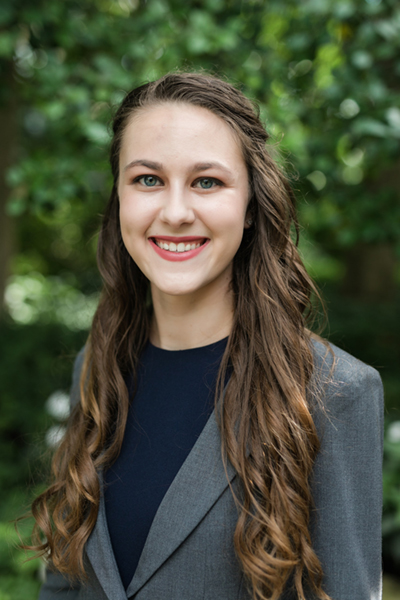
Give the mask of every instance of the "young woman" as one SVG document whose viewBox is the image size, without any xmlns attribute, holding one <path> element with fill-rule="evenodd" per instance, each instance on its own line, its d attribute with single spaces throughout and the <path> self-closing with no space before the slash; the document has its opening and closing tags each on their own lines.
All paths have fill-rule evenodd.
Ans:
<svg viewBox="0 0 400 600">
<path fill-rule="evenodd" d="M 380 550 L 382 423 L 382 389 L 378 372 L 311 334 L 306 325 L 313 286 L 303 266 L 291 234 L 296 221 L 294 197 L 290 185 L 265 146 L 268 137 L 252 104 L 236 88 L 214 77 L 191 73 L 169 75 L 129 92 L 115 116 L 111 156 L 114 183 L 100 233 L 98 259 L 104 287 L 87 344 L 76 361 L 72 392 L 72 413 L 66 434 L 53 460 L 53 484 L 32 504 L 36 525 L 36 549 L 43 553 L 51 566 L 39 599 L 142 600 L 239 600 L 294 599 L 368 600 L 380 598 L 381 555 Z"/>
</svg>

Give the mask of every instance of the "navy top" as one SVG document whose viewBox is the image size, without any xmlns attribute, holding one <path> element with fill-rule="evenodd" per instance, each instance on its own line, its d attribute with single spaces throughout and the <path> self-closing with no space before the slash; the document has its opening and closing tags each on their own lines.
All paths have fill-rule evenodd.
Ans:
<svg viewBox="0 0 400 600">
<path fill-rule="evenodd" d="M 151 525 L 157 510 L 166 492 L 203 429 L 214 408 L 214 394 L 218 370 L 227 342 L 226 338 L 208 346 L 176 351 L 160 349 L 148 343 L 142 354 L 138 370 L 138 387 L 130 408 L 121 452 L 115 463 L 105 472 L 105 504 L 108 527 L 113 549 L 123 584 L 126 590 L 134 574 Z M 132 397 L 132 379 L 127 384 Z"/>
</svg>

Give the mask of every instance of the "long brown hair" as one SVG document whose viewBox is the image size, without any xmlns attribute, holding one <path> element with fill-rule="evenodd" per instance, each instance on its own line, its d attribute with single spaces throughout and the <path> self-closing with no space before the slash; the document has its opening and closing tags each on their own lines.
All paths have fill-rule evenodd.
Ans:
<svg viewBox="0 0 400 600">
<path fill-rule="evenodd" d="M 52 467 L 53 484 L 33 502 L 32 512 L 36 520 L 34 539 L 36 550 L 46 555 L 57 570 L 70 576 L 84 578 L 83 549 L 96 521 L 100 499 L 99 470 L 112 464 L 121 449 L 129 403 L 124 377 L 128 373 L 135 374 L 139 356 L 148 338 L 150 321 L 149 282 L 128 254 L 121 237 L 117 191 L 121 140 L 132 115 L 143 108 L 165 102 L 184 103 L 206 108 L 225 121 L 236 134 L 247 166 L 251 190 L 249 209 L 253 223 L 244 233 L 241 245 L 234 259 L 231 287 L 234 299 L 234 317 L 232 329 L 218 375 L 216 397 L 224 456 L 232 463 L 241 480 L 240 512 L 234 537 L 235 549 L 256 600 L 277 599 L 291 577 L 299 598 L 305 600 L 304 583 L 321 599 L 329 599 L 322 588 L 322 568 L 311 544 L 309 521 L 311 504 L 310 478 L 319 443 L 310 407 L 309 386 L 314 366 L 307 320 L 312 313 L 310 297 L 315 289 L 303 266 L 297 250 L 298 236 L 294 195 L 287 179 L 266 147 L 268 136 L 252 103 L 232 85 L 209 75 L 193 73 L 173 73 L 135 89 L 127 94 L 115 116 L 110 157 L 114 183 L 101 228 L 98 250 L 98 263 L 104 285 L 87 344 L 81 378 L 81 401 L 73 411 L 66 434 L 54 456 Z M 227 369 L 232 372 L 224 396 L 223 390 Z"/>
</svg>

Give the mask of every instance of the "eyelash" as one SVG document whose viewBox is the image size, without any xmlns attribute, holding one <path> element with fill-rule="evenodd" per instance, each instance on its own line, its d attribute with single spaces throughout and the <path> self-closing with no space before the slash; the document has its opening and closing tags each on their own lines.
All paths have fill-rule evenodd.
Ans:
<svg viewBox="0 0 400 600">
<path fill-rule="evenodd" d="M 199 188 L 202 189 L 212 189 L 213 187 L 217 186 L 222 187 L 224 186 L 223 182 L 216 178 L 212 177 L 201 177 L 197 179 L 193 182 L 193 186 L 203 180 L 208 180 L 213 182 L 215 186 L 212 186 L 212 188 Z M 158 177 L 154 175 L 142 175 L 135 178 L 132 182 L 133 184 L 136 183 L 140 183 L 140 180 L 144 179 L 146 177 L 151 177 L 155 178 L 158 182 L 162 182 L 162 180 Z M 154 186 L 144 186 L 149 188 L 153 187 L 156 187 L 156 185 Z"/>
<path fill-rule="evenodd" d="M 213 187 L 217 186 L 218 187 L 223 187 L 224 184 L 218 179 L 211 177 L 201 177 L 196 180 L 195 180 L 194 184 L 196 184 L 203 180 L 208 180 L 213 182 L 214 184 L 215 185 L 211 187 Z M 200 188 L 203 189 L 213 189 L 211 188 Z"/>
<path fill-rule="evenodd" d="M 138 183 L 143 179 L 146 177 L 152 177 L 158 181 L 161 181 L 160 178 L 159 178 L 156 176 L 148 174 L 144 175 L 142 175 L 135 178 L 134 179 L 132 182 L 134 185 L 134 183 Z M 149 186 L 147 187 L 151 187 L 153 186 Z"/>
</svg>

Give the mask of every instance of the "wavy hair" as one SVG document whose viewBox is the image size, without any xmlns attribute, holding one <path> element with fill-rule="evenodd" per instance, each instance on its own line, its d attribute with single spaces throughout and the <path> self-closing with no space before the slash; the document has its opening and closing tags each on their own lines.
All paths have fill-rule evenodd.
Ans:
<svg viewBox="0 0 400 600">
<path fill-rule="evenodd" d="M 268 136 L 259 118 L 258 109 L 238 90 L 229 83 L 209 75 L 194 73 L 173 73 L 137 88 L 127 94 L 114 118 L 110 159 L 114 182 L 101 227 L 98 249 L 98 264 L 104 285 L 87 344 L 80 383 L 81 401 L 72 412 L 66 434 L 54 456 L 52 466 L 52 484 L 33 501 L 32 512 L 36 522 L 33 534 L 33 547 L 47 558 L 57 570 L 71 577 L 85 578 L 84 546 L 96 522 L 100 497 L 99 470 L 113 464 L 121 448 L 130 401 L 123 376 L 136 372 L 139 357 L 148 338 L 151 310 L 149 303 L 149 282 L 128 254 L 121 237 L 118 198 L 119 156 L 124 132 L 133 115 L 148 107 L 168 102 L 189 104 L 207 109 L 227 123 L 236 135 L 247 167 L 251 191 L 249 210 L 253 223 L 244 233 L 242 242 L 234 258 L 231 288 L 234 300 L 233 325 L 219 370 L 216 392 L 216 403 L 224 456 L 231 462 L 240 479 L 239 515 L 234 537 L 235 550 L 256 600 L 277 600 L 289 582 L 293 584 L 300 599 L 305 600 L 305 590 L 310 589 L 319 599 L 330 600 L 322 588 L 322 568 L 310 541 L 309 520 L 312 503 L 310 478 L 319 443 L 312 415 L 312 403 L 309 392 L 314 363 L 307 322 L 313 312 L 310 297 L 316 290 L 304 268 L 297 249 L 298 233 L 294 195 L 288 180 L 266 146 Z M 231 375 L 223 396 L 224 383 L 228 368 Z"/>
</svg>

